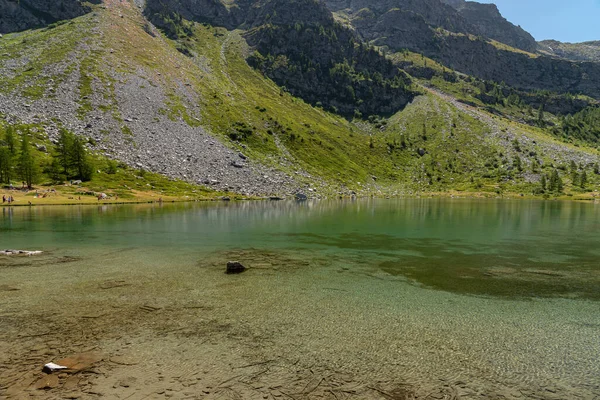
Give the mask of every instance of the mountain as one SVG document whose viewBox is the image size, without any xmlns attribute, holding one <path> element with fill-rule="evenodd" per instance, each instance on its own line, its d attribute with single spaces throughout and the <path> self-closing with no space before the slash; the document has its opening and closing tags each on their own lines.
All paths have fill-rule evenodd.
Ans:
<svg viewBox="0 0 600 400">
<path fill-rule="evenodd" d="M 587 61 L 600 62 L 600 41 L 593 41 L 578 43 L 564 43 L 554 40 L 547 40 L 539 42 L 541 53 L 573 61 Z"/>
<path fill-rule="evenodd" d="M 62 20 L 71 19 L 89 12 L 90 8 L 87 3 L 80 0 L 62 0 L 58 1 L 32 0 L 0 0 L 0 33 L 4 33 L 40 27 Z M 90 3 L 99 3 L 95 0 Z"/>
<path fill-rule="evenodd" d="M 453 69 L 482 79 L 503 82 L 523 90 L 544 90 L 582 93 L 596 98 L 600 97 L 600 63 L 574 63 L 524 51 L 510 45 L 514 44 L 534 52 L 537 45 L 531 36 L 502 18 L 496 7 L 472 2 L 451 2 L 456 8 L 436 0 L 383 0 L 372 3 L 360 0 L 328 0 L 327 4 L 333 12 L 342 14 L 365 40 L 393 51 L 400 51 L 404 49 L 423 54 Z"/>
<path fill-rule="evenodd" d="M 495 4 L 484 4 L 472 1 L 454 0 L 441 0 L 445 3 L 455 8 L 463 18 L 471 24 L 475 28 L 475 32 L 479 32 L 483 36 L 522 50 L 530 52 L 536 52 L 538 47 L 534 37 L 519 26 L 516 26 L 508 21 L 503 17 Z"/>
<path fill-rule="evenodd" d="M 560 189 L 542 186 L 556 171 L 570 194 L 590 197 L 600 182 L 600 176 L 595 173 L 600 142 L 598 62 L 575 62 L 519 49 L 485 35 L 460 1 L 448 5 L 437 0 L 330 0 L 325 3 L 312 0 L 246 0 L 222 2 L 215 0 L 148 0 L 143 2 L 105 0 L 99 5 L 87 4 L 77 12 L 77 17 L 41 28 L 4 34 L 0 41 L 0 147 L 9 146 L 3 132 L 14 128 L 21 137 L 28 136 L 47 182 L 61 177 L 52 164 L 61 131 L 70 131 L 83 140 L 104 175 L 113 159 L 138 171 L 151 171 L 209 189 L 251 195 L 287 196 L 299 192 L 314 196 L 415 194 L 425 192 L 461 191 L 496 196 L 505 192 L 541 195 L 559 195 Z M 62 6 L 49 2 L 47 12 L 54 15 Z M 487 15 L 498 17 L 493 9 L 485 8 Z"/>
</svg>

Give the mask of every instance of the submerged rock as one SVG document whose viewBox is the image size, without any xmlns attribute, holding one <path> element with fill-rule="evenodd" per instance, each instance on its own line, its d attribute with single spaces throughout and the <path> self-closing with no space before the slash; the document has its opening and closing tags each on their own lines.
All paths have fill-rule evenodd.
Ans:
<svg viewBox="0 0 600 400">
<path fill-rule="evenodd" d="M 247 268 L 239 262 L 235 261 L 229 261 L 227 264 L 226 274 L 238 274 L 244 272 Z"/>
</svg>

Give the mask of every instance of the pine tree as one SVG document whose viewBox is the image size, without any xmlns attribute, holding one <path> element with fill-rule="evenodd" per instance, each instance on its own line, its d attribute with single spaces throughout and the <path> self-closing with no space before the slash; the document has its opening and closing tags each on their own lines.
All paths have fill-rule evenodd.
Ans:
<svg viewBox="0 0 600 400">
<path fill-rule="evenodd" d="M 513 161 L 513 165 L 520 173 L 522 170 L 522 162 L 520 157 L 518 156 L 516 156 Z"/>
<path fill-rule="evenodd" d="M 577 172 L 573 172 L 571 175 L 571 178 L 573 187 L 579 186 L 580 182 L 580 177 L 578 173 Z"/>
<path fill-rule="evenodd" d="M 36 183 L 39 175 L 39 166 L 36 161 L 31 152 L 29 142 L 27 136 L 23 136 L 21 143 L 21 147 L 20 152 L 18 166 L 20 177 L 26 184 L 29 189 L 31 189 L 33 184 Z"/>
<path fill-rule="evenodd" d="M 538 111 L 538 117 L 537 122 L 539 127 L 543 127 L 545 126 L 544 115 L 544 108 L 543 104 L 541 104 Z"/>
<path fill-rule="evenodd" d="M 0 183 L 10 183 L 12 172 L 12 161 L 13 157 L 8 147 L 1 146 L 0 149 Z"/>
<path fill-rule="evenodd" d="M 70 178 L 71 156 L 75 136 L 64 128 L 60 130 L 60 134 L 56 148 L 57 155 L 56 156 L 62 169 L 63 169 L 63 173 L 66 179 Z"/>
<path fill-rule="evenodd" d="M 544 174 L 542 174 L 540 182 L 541 188 L 544 192 L 546 190 L 547 184 L 546 175 Z"/>
<path fill-rule="evenodd" d="M 587 174 L 585 170 L 584 169 L 580 177 L 580 187 L 584 190 L 587 184 Z"/>
<path fill-rule="evenodd" d="M 553 192 L 559 193 L 563 191 L 563 183 L 557 170 L 554 170 L 552 174 L 550 180 L 549 189 L 552 193 Z"/>
<path fill-rule="evenodd" d="M 14 129 L 12 126 L 8 126 L 6 129 L 5 137 L 5 141 L 9 151 L 14 156 L 16 152 L 16 140 L 14 134 Z"/>
<path fill-rule="evenodd" d="M 93 167 L 88 159 L 85 146 L 81 138 L 76 137 L 73 142 L 71 151 L 71 155 L 73 167 L 76 172 L 77 176 L 80 180 L 86 181 L 91 179 L 93 172 Z"/>
<path fill-rule="evenodd" d="M 574 186 L 578 186 L 579 182 L 579 179 L 578 168 L 576 164 L 572 159 L 570 163 L 570 168 L 572 185 Z"/>
<path fill-rule="evenodd" d="M 51 162 L 46 171 L 53 181 L 57 182 L 61 182 L 64 181 L 65 177 L 62 172 L 62 168 L 63 169 L 59 160 L 57 157 L 53 157 Z"/>
</svg>

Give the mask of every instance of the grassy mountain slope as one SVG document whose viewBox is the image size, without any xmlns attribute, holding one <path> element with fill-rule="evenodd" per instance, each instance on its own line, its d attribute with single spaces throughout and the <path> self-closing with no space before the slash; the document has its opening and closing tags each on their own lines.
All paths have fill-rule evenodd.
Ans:
<svg viewBox="0 0 600 400">
<path fill-rule="evenodd" d="M 176 41 L 167 38 L 151 25 L 133 3 L 107 0 L 92 13 L 52 28 L 6 35 L 0 43 L 0 104 L 4 108 L 3 123 L 36 123 L 49 140 L 55 140 L 58 127 L 65 127 L 88 139 L 89 148 L 99 159 L 116 158 L 136 169 L 146 170 L 220 190 L 246 194 L 285 194 L 312 189 L 318 194 L 403 194 L 459 190 L 496 194 L 507 192 L 532 194 L 538 189 L 540 176 L 558 169 L 564 178 L 567 191 L 578 196 L 590 196 L 588 191 L 598 187 L 600 180 L 592 171 L 599 158 L 596 149 L 568 145 L 531 126 L 491 115 L 484 110 L 457 102 L 454 97 L 414 84 L 411 90 L 421 94 L 408 107 L 386 120 L 374 117 L 367 121 L 346 119 L 297 99 L 247 64 L 246 58 L 252 53 L 240 32 L 191 22 L 189 35 Z M 570 184 L 570 161 L 574 161 L 580 171 L 586 169 L 590 178 L 585 190 Z"/>
</svg>

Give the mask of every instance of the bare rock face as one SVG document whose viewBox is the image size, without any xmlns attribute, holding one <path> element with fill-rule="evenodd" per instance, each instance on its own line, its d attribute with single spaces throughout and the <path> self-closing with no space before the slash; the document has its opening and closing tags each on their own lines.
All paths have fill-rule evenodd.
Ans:
<svg viewBox="0 0 600 400">
<path fill-rule="evenodd" d="M 495 4 L 483 4 L 475 2 L 465 2 L 463 6 L 458 9 L 459 13 L 472 25 L 484 36 L 524 51 L 533 52 L 537 51 L 538 45 L 533 36 L 520 27 L 513 24 L 508 21 L 503 17 Z"/>
<path fill-rule="evenodd" d="M 325 2 L 328 8 L 334 12 L 343 10 L 352 14 L 367 9 L 371 11 L 378 17 L 392 10 L 400 10 L 417 14 L 421 16 L 429 25 L 438 26 L 453 32 L 473 32 L 474 28 L 462 17 L 458 11 L 449 5 L 445 4 L 439 0 L 378 0 L 374 1 L 370 0 L 326 0 Z"/>
<path fill-rule="evenodd" d="M 236 27 L 240 24 L 239 13 L 239 7 L 237 4 L 227 8 L 224 3 L 220 1 L 210 0 L 189 0 L 173 1 L 166 3 L 161 0 L 146 0 L 144 13 L 152 22 L 160 26 L 160 18 L 155 18 L 166 11 L 175 13 L 188 20 L 204 22 L 208 22 L 214 25 L 221 26 L 231 29 Z"/>
<path fill-rule="evenodd" d="M 80 16 L 90 11 L 89 7 L 83 4 L 85 2 L 78 0 L 64 0 L 58 1 L 36 0 L 0 0 L 0 33 L 5 33 L 29 29 L 42 27 L 55 22 L 63 20 L 70 19 Z M 100 0 L 96 0 L 91 3 L 98 3 Z"/>
<path fill-rule="evenodd" d="M 574 61 L 589 61 L 600 62 L 600 41 L 593 41 L 578 43 L 565 43 L 554 40 L 547 40 L 539 42 L 540 48 L 540 52 L 556 57 Z"/>
</svg>

